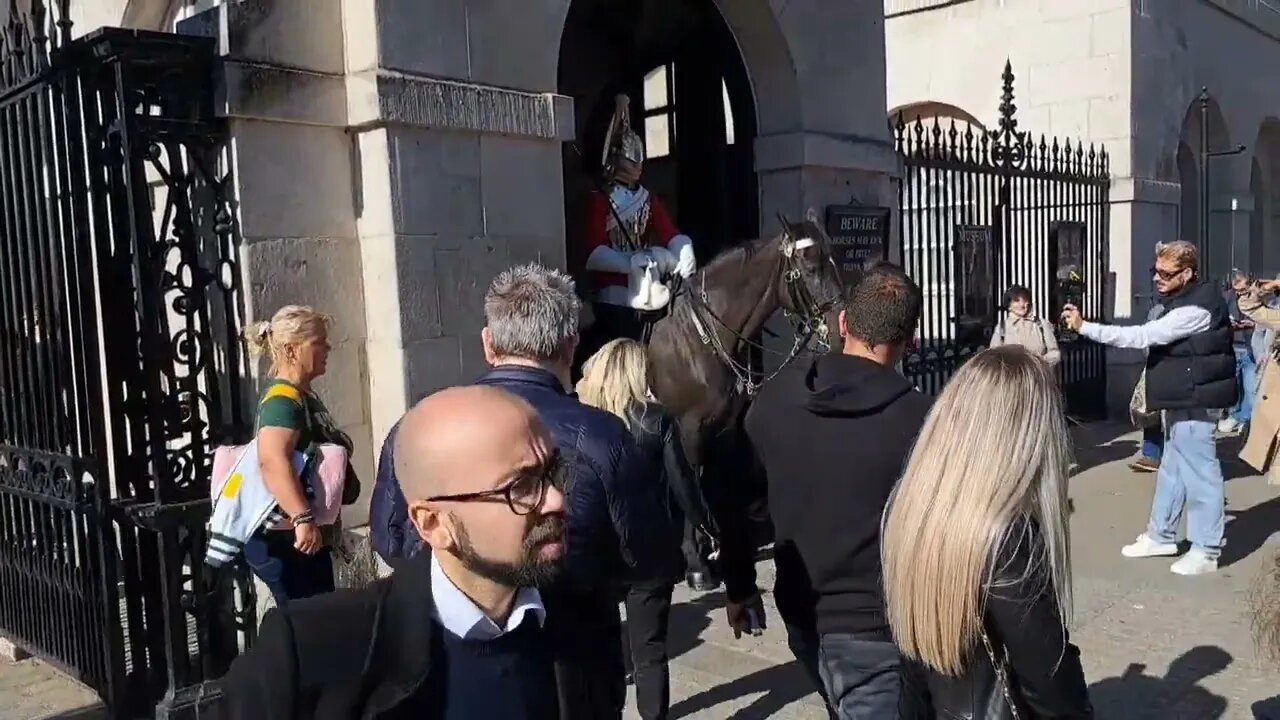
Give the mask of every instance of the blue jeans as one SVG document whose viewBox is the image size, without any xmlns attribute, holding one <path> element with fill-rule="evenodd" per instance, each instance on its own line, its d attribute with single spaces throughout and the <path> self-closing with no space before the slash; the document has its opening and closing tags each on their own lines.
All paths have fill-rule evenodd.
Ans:
<svg viewBox="0 0 1280 720">
<path fill-rule="evenodd" d="M 1230 412 L 1229 416 L 1241 424 L 1247 424 L 1251 417 L 1257 382 L 1257 365 L 1249 346 L 1234 346 L 1236 366 L 1236 377 L 1239 390 L 1239 399 L 1237 404 Z"/>
<path fill-rule="evenodd" d="M 856 635 L 828 633 L 821 636 L 819 656 L 821 676 L 829 704 L 840 720 L 896 720 L 901 717 L 900 706 L 903 701 L 903 674 L 908 671 L 895 643 L 874 639 L 863 639 Z"/>
<path fill-rule="evenodd" d="M 250 538 L 244 547 L 244 555 L 253 573 L 268 587 L 277 605 L 282 607 L 290 601 L 334 591 L 335 587 L 334 572 L 330 548 L 324 548 L 311 557 L 294 548 L 295 537 L 293 532 L 277 531 L 263 531 Z"/>
<path fill-rule="evenodd" d="M 1164 441 L 1164 430 L 1160 423 L 1143 429 L 1141 452 L 1142 456 L 1156 461 L 1160 461 L 1163 453 Z"/>
<path fill-rule="evenodd" d="M 1206 410 L 1172 410 L 1166 412 L 1167 434 L 1163 457 L 1158 474 L 1147 534 L 1154 542 L 1176 543 L 1176 530 L 1179 519 L 1185 509 L 1187 517 L 1187 537 L 1194 549 L 1204 552 L 1211 559 L 1219 556 L 1224 540 L 1224 480 L 1216 453 L 1214 433 L 1215 423 Z"/>
</svg>

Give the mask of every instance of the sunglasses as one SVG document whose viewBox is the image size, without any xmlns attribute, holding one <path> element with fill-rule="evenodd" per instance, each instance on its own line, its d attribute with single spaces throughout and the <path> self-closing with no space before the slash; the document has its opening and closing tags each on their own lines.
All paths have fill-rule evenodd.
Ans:
<svg viewBox="0 0 1280 720">
<path fill-rule="evenodd" d="M 1157 267 L 1154 266 L 1150 268 L 1150 272 L 1154 275 L 1166 281 L 1173 279 L 1183 272 L 1186 268 L 1174 271 L 1165 271 L 1161 270 Z"/>
</svg>

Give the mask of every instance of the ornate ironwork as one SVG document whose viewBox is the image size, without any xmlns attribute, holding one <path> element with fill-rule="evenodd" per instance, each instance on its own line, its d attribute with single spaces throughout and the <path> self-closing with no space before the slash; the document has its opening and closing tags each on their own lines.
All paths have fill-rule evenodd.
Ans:
<svg viewBox="0 0 1280 720">
<path fill-rule="evenodd" d="M 52 10 L 35 0 L 29 13 L 11 13 L 0 53 L 0 630 L 98 690 L 114 714 L 176 716 L 207 699 L 206 683 L 222 674 L 253 626 L 255 601 L 243 570 L 212 575 L 203 564 L 212 449 L 248 434 L 242 384 L 245 370 L 236 339 L 242 322 L 235 222 L 230 210 L 224 126 L 214 113 L 211 87 L 214 50 L 210 39 L 107 29 L 73 42 L 66 0 Z"/>
<path fill-rule="evenodd" d="M 1092 318 L 1102 316 L 1108 252 L 1109 161 L 1105 150 L 1082 142 L 1034 135 L 1018 126 L 1014 70 L 1006 61 L 996 127 L 990 130 L 957 118 L 896 117 L 893 127 L 896 146 L 906 170 L 899 188 L 900 238 L 905 268 L 924 287 L 926 299 L 919 346 L 904 358 L 904 370 L 923 390 L 936 393 L 963 362 L 990 342 L 1004 291 L 1014 283 L 1031 289 L 1035 308 L 1054 320 L 1075 285 L 1058 278 L 1059 268 L 1046 257 L 1073 261 L 1084 289 L 1083 297 L 1072 296 Z M 1105 356 L 1100 346 L 1065 341 L 1060 373 L 1072 412 L 1093 416 L 1105 412 Z"/>
</svg>

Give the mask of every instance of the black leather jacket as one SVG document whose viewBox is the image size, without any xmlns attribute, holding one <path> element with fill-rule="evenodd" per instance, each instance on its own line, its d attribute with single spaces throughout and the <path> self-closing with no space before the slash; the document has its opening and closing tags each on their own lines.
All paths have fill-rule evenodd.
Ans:
<svg viewBox="0 0 1280 720">
<path fill-rule="evenodd" d="M 1021 720 L 1090 720 L 1094 717 L 1077 647 L 1069 642 L 1043 563 L 1029 569 L 1033 552 L 1039 553 L 1042 541 L 1038 531 L 1031 526 L 1026 533 L 1015 530 L 998 560 L 994 583 L 987 597 L 984 626 L 997 656 L 1005 655 L 1011 689 Z M 923 716 L 943 720 L 1010 720 L 1014 718 L 987 652 L 980 641 L 974 643 L 968 668 L 962 677 L 954 678 L 919 668 L 915 678 L 926 686 L 917 695 L 925 698 L 933 712 Z"/>
<path fill-rule="evenodd" d="M 684 450 L 679 427 L 662 406 L 655 403 L 647 403 L 628 415 L 638 451 L 637 456 L 647 462 L 651 468 L 649 476 L 659 478 L 666 491 L 661 493 L 662 503 L 667 513 L 677 546 L 683 533 L 685 520 L 714 536 L 715 530 L 697 475 L 689 463 Z"/>
</svg>

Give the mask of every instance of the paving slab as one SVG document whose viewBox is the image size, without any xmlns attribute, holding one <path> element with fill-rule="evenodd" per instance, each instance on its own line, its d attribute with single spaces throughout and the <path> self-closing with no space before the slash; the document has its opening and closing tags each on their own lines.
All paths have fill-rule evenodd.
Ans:
<svg viewBox="0 0 1280 720">
<path fill-rule="evenodd" d="M 1261 702 L 1280 710 L 1280 668 L 1260 658 L 1249 634 L 1248 595 L 1255 580 L 1280 549 L 1280 491 L 1231 458 L 1236 442 L 1224 441 L 1220 447 L 1227 478 L 1228 527 L 1223 569 L 1214 575 L 1188 578 L 1169 573 L 1170 559 L 1126 560 L 1118 550 L 1144 529 L 1155 476 L 1132 473 L 1125 465 L 1138 446 L 1137 434 L 1122 426 L 1101 424 L 1082 427 L 1075 431 L 1078 463 L 1071 481 L 1075 608 L 1072 638 L 1079 646 L 1100 720 L 1250 720 L 1252 705 Z M 817 697 L 791 656 L 770 594 L 765 597 L 771 625 L 761 637 L 734 639 L 724 620 L 722 593 L 694 594 L 682 585 L 676 589 L 671 631 L 673 718 L 822 720 L 825 716 Z M 0 720 L 66 719 L 101 720 L 91 692 L 36 659 L 16 663 L 0 662 Z M 771 588 L 774 576 L 771 560 L 758 564 L 762 587 Z M 627 719 L 638 717 L 629 702 Z"/>
</svg>

